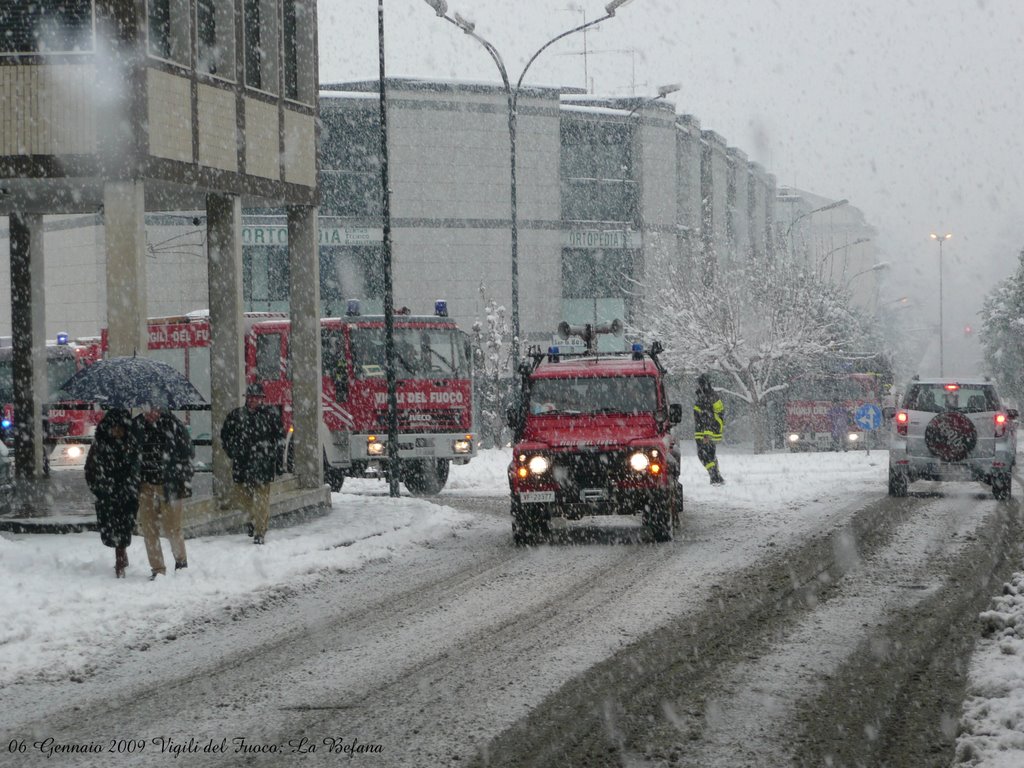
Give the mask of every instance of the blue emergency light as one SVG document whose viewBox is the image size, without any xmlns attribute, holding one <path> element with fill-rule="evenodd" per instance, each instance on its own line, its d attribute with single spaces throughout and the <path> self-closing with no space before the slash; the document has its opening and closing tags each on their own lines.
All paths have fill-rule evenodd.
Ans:
<svg viewBox="0 0 1024 768">
<path fill-rule="evenodd" d="M 58 332 L 56 336 L 56 341 L 58 345 L 67 345 L 69 340 L 69 336 L 67 332 Z"/>
<path fill-rule="evenodd" d="M 560 350 L 558 346 L 549 346 L 547 353 L 548 359 L 549 362 L 556 363 L 560 361 Z"/>
<path fill-rule="evenodd" d="M 346 316 L 352 317 L 360 315 L 360 301 L 357 299 L 350 299 L 347 301 Z"/>
<path fill-rule="evenodd" d="M 4 417 L 0 422 L 0 426 L 5 430 L 9 429 L 12 425 L 12 421 Z"/>
<path fill-rule="evenodd" d="M 631 346 L 633 360 L 643 360 L 643 347 L 642 343 L 638 342 L 634 342 Z"/>
<path fill-rule="evenodd" d="M 435 315 L 439 317 L 448 317 L 448 311 L 447 304 L 446 300 L 435 300 L 434 309 Z"/>
</svg>

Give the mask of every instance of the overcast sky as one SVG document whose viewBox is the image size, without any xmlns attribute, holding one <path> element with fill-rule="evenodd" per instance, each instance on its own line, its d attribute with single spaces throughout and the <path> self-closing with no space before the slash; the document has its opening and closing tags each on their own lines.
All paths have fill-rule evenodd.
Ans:
<svg viewBox="0 0 1024 768">
<path fill-rule="evenodd" d="M 683 88 L 671 97 L 679 113 L 690 113 L 774 174 L 779 185 L 792 185 L 833 198 L 848 198 L 879 231 L 880 258 L 897 265 L 882 295 L 919 294 L 924 307 L 936 302 L 938 247 L 928 236 L 933 230 L 954 233 L 943 249 L 947 327 L 973 322 L 982 295 L 1013 270 L 1024 239 L 1021 199 L 1024 185 L 1024 2 L 1013 0 L 834 0 L 819 4 L 799 0 L 634 0 L 586 36 L 588 83 L 584 79 L 583 35 L 573 35 L 544 52 L 531 67 L 525 83 L 585 87 L 600 95 L 653 95 L 658 85 L 679 81 Z M 388 75 L 500 82 L 496 67 L 479 44 L 433 14 L 425 0 L 384 0 Z M 603 3 L 575 0 L 449 0 L 449 10 L 470 18 L 502 54 L 514 83 L 529 57 L 548 40 L 575 25 L 603 15 Z M 377 78 L 377 3 L 319 0 L 321 81 Z"/>
</svg>

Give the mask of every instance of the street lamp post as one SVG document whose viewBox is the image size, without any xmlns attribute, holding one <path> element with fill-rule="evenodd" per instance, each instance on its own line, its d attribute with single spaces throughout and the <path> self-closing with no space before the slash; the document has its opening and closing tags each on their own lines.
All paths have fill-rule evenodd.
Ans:
<svg viewBox="0 0 1024 768">
<path fill-rule="evenodd" d="M 831 256 L 839 251 L 847 249 L 870 241 L 871 238 L 866 237 L 862 237 L 853 241 L 831 249 L 827 252 L 819 259 L 818 268 L 818 275 L 821 279 L 824 275 L 824 269 L 825 261 Z M 830 278 L 831 276 L 831 266 L 830 268 Z M 845 272 L 845 263 L 843 271 Z"/>
<path fill-rule="evenodd" d="M 382 203 L 382 255 L 384 284 L 385 366 L 387 401 L 387 445 L 389 484 L 389 496 L 399 497 L 400 464 L 398 442 L 397 392 L 397 375 L 395 365 L 394 332 L 394 310 L 388 153 L 388 144 L 384 23 L 383 0 L 378 0 L 379 87 L 379 103 Z"/>
<path fill-rule="evenodd" d="M 943 287 L 942 264 L 942 248 L 944 241 L 952 238 L 952 233 L 947 233 L 943 235 L 939 235 L 935 233 L 931 233 L 930 238 L 936 241 L 939 246 L 939 340 L 940 362 L 940 377 L 944 377 L 944 341 L 943 318 Z"/>
<path fill-rule="evenodd" d="M 520 356 L 520 324 L 519 299 L 517 189 L 516 146 L 517 103 L 523 80 L 529 68 L 539 55 L 554 43 L 569 35 L 587 29 L 615 16 L 616 11 L 632 0 L 613 0 L 605 6 L 605 15 L 597 19 L 574 27 L 556 36 L 543 45 L 529 58 L 514 87 L 511 84 L 503 59 L 493 44 L 474 31 L 476 25 L 455 12 L 453 17 L 448 15 L 447 0 L 424 0 L 438 16 L 453 24 L 482 45 L 498 67 L 507 96 L 508 108 L 508 124 L 510 144 L 510 221 L 511 243 L 511 293 L 513 336 L 513 361 L 517 367 Z"/>
<path fill-rule="evenodd" d="M 790 252 L 790 256 L 791 260 L 795 260 L 795 251 L 791 238 L 791 234 L 796 224 L 805 218 L 817 213 L 837 208 L 849 203 L 848 199 L 841 199 L 805 212 L 791 220 L 790 224 L 785 233 L 784 238 Z"/>
</svg>

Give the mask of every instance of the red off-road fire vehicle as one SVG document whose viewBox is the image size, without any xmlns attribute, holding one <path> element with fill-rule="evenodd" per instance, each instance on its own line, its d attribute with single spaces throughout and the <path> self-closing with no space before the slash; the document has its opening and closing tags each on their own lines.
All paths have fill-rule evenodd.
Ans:
<svg viewBox="0 0 1024 768">
<path fill-rule="evenodd" d="M 530 544 L 548 535 L 551 518 L 579 519 L 586 515 L 638 514 L 655 541 L 670 541 L 683 506 L 676 441 L 670 429 L 682 419 L 682 405 L 667 403 L 664 380 L 666 372 L 657 358 L 663 347 L 656 342 L 646 351 L 637 343 L 629 353 L 603 354 L 561 354 L 556 346 L 546 353 L 534 352 L 520 365 L 521 389 L 518 404 L 510 407 L 506 416 L 515 436 L 509 474 L 513 539 L 516 545 Z M 592 350 L 593 330 L 587 329 L 580 333 Z"/>
</svg>

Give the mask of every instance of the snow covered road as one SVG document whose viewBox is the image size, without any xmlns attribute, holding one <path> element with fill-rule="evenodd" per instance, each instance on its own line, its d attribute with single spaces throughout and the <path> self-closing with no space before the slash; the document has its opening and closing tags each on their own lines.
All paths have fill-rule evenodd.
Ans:
<svg viewBox="0 0 1024 768">
<path fill-rule="evenodd" d="M 195 571 L 160 585 L 106 580 L 105 552 L 90 535 L 0 540 L 0 554 L 21 557 L 31 547 L 39 562 L 18 576 L 27 587 L 46 579 L 38 572 L 57 567 L 70 577 L 65 602 L 48 597 L 48 612 L 68 633 L 93 639 L 71 641 L 34 628 L 35 658 L 14 632 L 0 648 L 4 700 L 0 738 L 28 745 L 18 764 L 111 765 L 111 754 L 46 754 L 35 743 L 108 747 L 132 739 L 131 765 L 168 765 L 187 751 L 190 765 L 328 765 L 350 755 L 368 764 L 392 766 L 491 764 L 524 765 L 561 749 L 559 723 L 576 708 L 599 715 L 599 736 L 617 749 L 606 755 L 646 764 L 741 765 L 729 748 L 735 725 L 759 711 L 758 728 L 744 739 L 754 755 L 789 755 L 800 703 L 812 699 L 877 625 L 933 593 L 943 581 L 941 564 L 958 552 L 1000 505 L 968 493 L 891 502 L 884 497 L 885 453 L 843 455 L 736 457 L 727 487 L 711 489 L 692 466 L 684 470 L 687 504 L 683 537 L 668 545 L 650 545 L 633 518 L 602 519 L 596 532 L 575 523 L 551 544 L 523 550 L 510 547 L 502 457 L 483 457 L 454 476 L 438 507 L 416 499 L 388 499 L 379 485 L 351 483 L 335 499 L 335 513 L 322 520 L 274 532 L 257 562 L 244 537 L 210 537 L 189 543 Z M 736 652 L 694 678 L 694 688 L 715 693 L 682 705 L 650 682 L 665 679 L 688 642 L 731 634 Z M 82 666 L 62 671 L 58 662 L 68 646 Z M 759 625 L 750 605 L 757 604 L 780 620 Z M 41 622 L 22 599 L 10 612 Z M 654 711 L 619 711 L 645 701 L 656 703 Z M 110 597 L 105 606 L 87 597 L 100 590 Z M 158 632 L 144 620 L 148 610 L 161 621 Z M 606 681 L 632 681 L 618 694 Z M 771 604 L 781 587 L 792 594 Z M 601 683 L 609 663 L 617 672 Z M 173 599 L 183 610 L 171 619 Z"/>
</svg>

